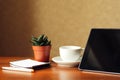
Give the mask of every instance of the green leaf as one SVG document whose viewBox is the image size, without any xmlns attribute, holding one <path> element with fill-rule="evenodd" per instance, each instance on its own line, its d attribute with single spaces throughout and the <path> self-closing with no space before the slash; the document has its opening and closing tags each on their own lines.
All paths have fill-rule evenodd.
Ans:
<svg viewBox="0 0 120 80">
<path fill-rule="evenodd" d="M 36 46 L 44 46 L 51 45 L 51 41 L 48 40 L 48 37 L 43 34 L 42 33 L 39 37 L 35 37 L 32 35 L 31 43 Z"/>
<path fill-rule="evenodd" d="M 44 34 L 43 34 L 39 36 L 37 40 L 37 41 L 42 42 L 43 38 L 44 38 Z"/>
</svg>

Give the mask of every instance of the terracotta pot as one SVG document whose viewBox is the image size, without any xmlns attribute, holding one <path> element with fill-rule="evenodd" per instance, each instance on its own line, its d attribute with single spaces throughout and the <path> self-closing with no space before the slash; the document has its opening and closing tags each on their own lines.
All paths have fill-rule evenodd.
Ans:
<svg viewBox="0 0 120 80">
<path fill-rule="evenodd" d="M 50 53 L 51 47 L 52 46 L 32 46 L 34 53 L 34 59 L 41 62 L 49 62 Z"/>
</svg>

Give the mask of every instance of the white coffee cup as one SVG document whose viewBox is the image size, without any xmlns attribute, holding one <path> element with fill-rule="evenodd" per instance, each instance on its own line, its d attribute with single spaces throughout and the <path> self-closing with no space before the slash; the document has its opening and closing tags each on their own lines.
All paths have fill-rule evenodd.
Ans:
<svg viewBox="0 0 120 80">
<path fill-rule="evenodd" d="M 79 59 L 80 59 L 81 54 L 80 54 L 83 49 L 84 48 L 82 48 L 79 46 L 62 46 L 60 47 L 59 48 L 59 53 L 62 60 L 65 61 L 69 62 L 76 61 Z"/>
</svg>

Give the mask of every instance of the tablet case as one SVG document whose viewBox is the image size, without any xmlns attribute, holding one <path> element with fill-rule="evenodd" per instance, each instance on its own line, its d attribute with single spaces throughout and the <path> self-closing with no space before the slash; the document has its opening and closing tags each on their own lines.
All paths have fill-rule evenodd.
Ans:
<svg viewBox="0 0 120 80">
<path fill-rule="evenodd" d="M 120 29 L 92 29 L 88 38 L 88 39 L 85 49 L 83 57 L 81 63 L 79 65 L 79 69 L 82 70 L 92 71 L 99 72 L 112 73 L 119 74 L 120 72 Z"/>
</svg>

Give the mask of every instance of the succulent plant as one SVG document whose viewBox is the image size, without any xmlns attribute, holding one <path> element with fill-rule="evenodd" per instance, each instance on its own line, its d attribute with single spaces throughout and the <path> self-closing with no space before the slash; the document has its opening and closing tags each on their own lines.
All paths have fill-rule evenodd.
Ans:
<svg viewBox="0 0 120 80">
<path fill-rule="evenodd" d="M 43 34 L 41 34 L 41 35 L 37 37 L 33 36 L 32 37 L 31 42 L 33 46 L 51 46 L 51 41 L 47 39 L 49 38 L 45 35 Z"/>
</svg>

